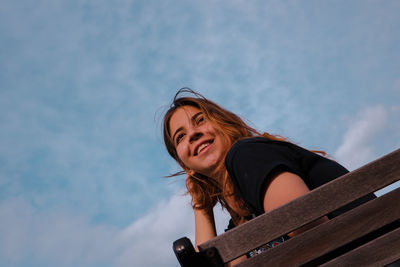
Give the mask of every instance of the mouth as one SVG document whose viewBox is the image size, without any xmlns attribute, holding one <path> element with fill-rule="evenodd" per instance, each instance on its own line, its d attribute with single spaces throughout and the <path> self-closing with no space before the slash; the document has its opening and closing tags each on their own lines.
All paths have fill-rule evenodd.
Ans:
<svg viewBox="0 0 400 267">
<path fill-rule="evenodd" d="M 208 140 L 200 144 L 195 148 L 194 152 L 194 156 L 197 156 L 198 155 L 203 151 L 210 145 L 214 142 L 213 138 L 212 140 Z"/>
</svg>

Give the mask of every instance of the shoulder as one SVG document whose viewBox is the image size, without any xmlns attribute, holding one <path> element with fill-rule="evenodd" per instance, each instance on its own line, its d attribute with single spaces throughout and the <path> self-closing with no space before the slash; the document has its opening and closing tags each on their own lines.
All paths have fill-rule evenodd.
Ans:
<svg viewBox="0 0 400 267">
<path fill-rule="evenodd" d="M 285 141 L 272 140 L 264 137 L 250 137 L 252 138 L 247 138 L 239 140 L 233 144 L 230 150 L 231 151 L 235 151 L 240 149 L 244 149 L 250 147 L 258 146 L 279 147 L 298 147 L 298 146 L 289 142 Z"/>
<path fill-rule="evenodd" d="M 236 193 L 243 199 L 250 210 L 257 214 L 263 213 L 262 196 L 263 190 L 265 186 L 275 174 L 282 171 L 294 173 L 302 177 L 301 172 L 299 156 L 291 143 L 280 141 L 270 140 L 263 137 L 255 137 L 241 140 L 235 143 L 229 151 L 225 160 L 225 166 L 231 180 L 235 188 Z"/>
<path fill-rule="evenodd" d="M 233 144 L 227 154 L 226 159 L 226 163 L 232 162 L 236 158 L 247 157 L 251 155 L 256 155 L 261 153 L 264 156 L 286 153 L 296 153 L 296 150 L 301 149 L 301 148 L 291 143 L 283 141 L 278 141 L 272 140 L 262 137 L 253 137 L 251 138 L 242 139 Z"/>
</svg>

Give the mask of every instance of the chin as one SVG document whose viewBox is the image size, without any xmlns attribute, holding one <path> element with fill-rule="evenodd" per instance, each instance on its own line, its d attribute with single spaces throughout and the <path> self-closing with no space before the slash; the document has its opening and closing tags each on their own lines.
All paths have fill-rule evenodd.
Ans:
<svg viewBox="0 0 400 267">
<path fill-rule="evenodd" d="M 214 176 L 214 175 L 216 172 L 219 165 L 219 162 L 218 161 L 211 164 L 206 167 L 208 168 L 204 168 L 198 172 L 204 174 L 202 175 L 210 176 Z"/>
</svg>

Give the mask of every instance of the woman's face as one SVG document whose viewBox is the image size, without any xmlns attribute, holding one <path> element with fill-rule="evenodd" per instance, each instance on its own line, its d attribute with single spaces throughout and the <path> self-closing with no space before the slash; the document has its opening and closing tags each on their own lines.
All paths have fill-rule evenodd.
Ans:
<svg viewBox="0 0 400 267">
<path fill-rule="evenodd" d="M 224 138 L 220 132 L 216 130 L 212 124 L 206 118 L 199 108 L 188 106 L 184 106 L 177 109 L 170 119 L 170 133 L 179 158 L 189 170 L 208 176 L 212 176 L 217 166 L 224 158 L 227 146 Z"/>
</svg>

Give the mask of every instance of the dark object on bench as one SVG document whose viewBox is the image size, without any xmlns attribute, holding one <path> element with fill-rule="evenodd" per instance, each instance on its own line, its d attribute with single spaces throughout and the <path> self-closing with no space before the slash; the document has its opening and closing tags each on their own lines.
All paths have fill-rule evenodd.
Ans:
<svg viewBox="0 0 400 267">
<path fill-rule="evenodd" d="M 392 263 L 400 259 L 400 188 L 395 190 L 355 208 L 285 242 L 260 254 L 239 263 L 237 267 L 264 266 L 384 266 Z M 185 238 L 175 241 L 174 250 L 180 264 L 185 267 L 194 266 L 222 266 L 226 263 L 250 251 L 303 226 L 353 201 L 393 183 L 400 180 L 400 149 L 399 149 L 354 171 L 342 176 L 279 208 L 254 219 L 204 243 L 199 246 L 200 253 L 196 253 L 189 239 Z M 214 251 L 208 255 L 210 249 Z M 179 247 L 175 244 L 184 244 Z"/>
<path fill-rule="evenodd" d="M 223 262 L 216 248 L 212 247 L 198 253 L 195 250 L 191 242 L 186 236 L 182 238 L 177 240 L 173 244 L 173 249 L 178 260 L 181 266 L 202 267 L 206 266 L 215 267 L 223 266 Z"/>
</svg>

